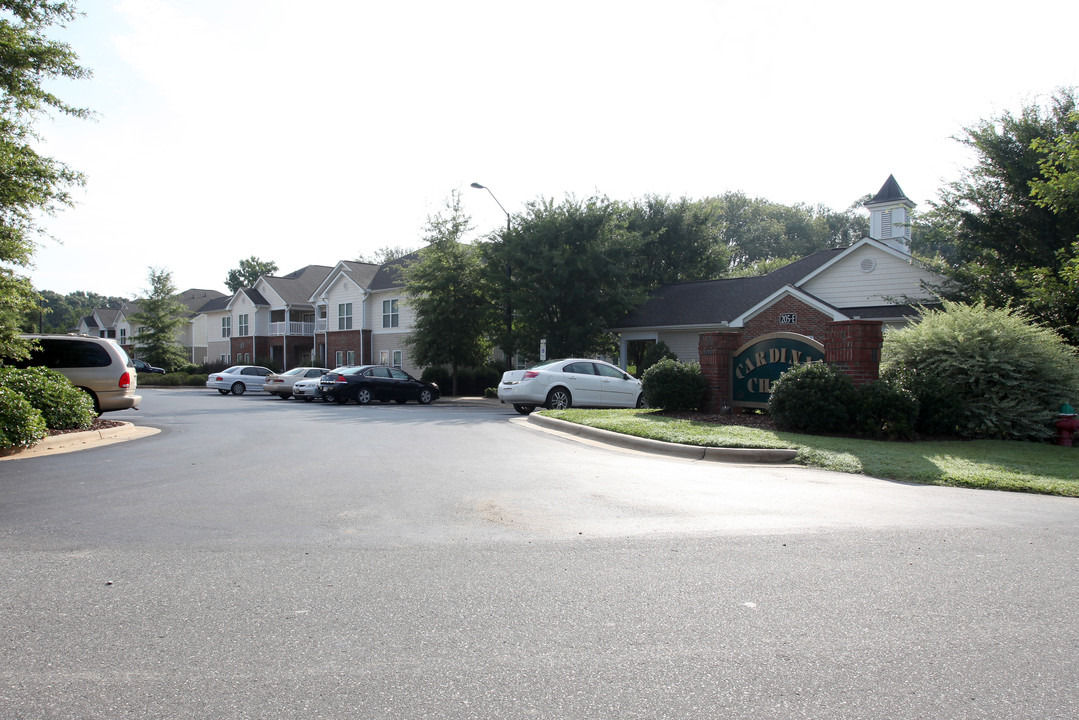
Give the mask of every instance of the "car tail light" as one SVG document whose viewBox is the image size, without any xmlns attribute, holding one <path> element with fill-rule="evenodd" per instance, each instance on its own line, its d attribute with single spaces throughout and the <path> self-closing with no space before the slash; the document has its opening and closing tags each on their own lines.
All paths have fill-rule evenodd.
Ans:
<svg viewBox="0 0 1079 720">
<path fill-rule="evenodd" d="M 338 383 L 347 384 L 347 378 L 344 376 L 338 376 L 334 382 Z"/>
<path fill-rule="evenodd" d="M 131 378 L 129 372 L 124 372 L 120 378 L 118 385 L 120 389 L 129 389 L 131 382 Z"/>
<path fill-rule="evenodd" d="M 535 378 L 540 374 L 536 371 L 529 370 L 524 373 L 522 380 L 525 380 Z"/>
</svg>

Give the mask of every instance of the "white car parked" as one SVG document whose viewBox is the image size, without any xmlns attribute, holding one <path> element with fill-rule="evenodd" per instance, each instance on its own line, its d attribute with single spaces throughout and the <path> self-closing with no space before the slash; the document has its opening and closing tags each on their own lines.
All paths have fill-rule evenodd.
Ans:
<svg viewBox="0 0 1079 720">
<path fill-rule="evenodd" d="M 322 394 L 319 382 L 320 376 L 308 379 L 298 380 L 292 385 L 292 394 L 295 398 L 310 402 L 317 398 L 323 400 L 327 399 Z"/>
<path fill-rule="evenodd" d="M 206 384 L 206 388 L 217 389 L 220 394 L 225 395 L 232 393 L 236 395 L 243 395 L 247 390 L 262 391 L 266 377 L 272 374 L 272 369 L 260 366 L 239 365 L 230 367 L 221 372 L 209 374 Z"/>
<path fill-rule="evenodd" d="M 551 409 L 563 409 L 571 407 L 644 407 L 641 381 L 613 365 L 599 360 L 571 358 L 545 362 L 528 369 L 505 372 L 498 388 L 498 396 L 501 402 L 511 404 L 518 413 L 529 414 L 539 405 Z"/>
<path fill-rule="evenodd" d="M 283 373 L 274 373 L 265 378 L 264 390 L 270 394 L 274 394 L 283 399 L 288 399 L 292 396 L 295 383 L 304 379 L 312 379 L 316 381 L 324 374 L 330 372 L 331 369 L 306 366 L 293 368 Z"/>
</svg>

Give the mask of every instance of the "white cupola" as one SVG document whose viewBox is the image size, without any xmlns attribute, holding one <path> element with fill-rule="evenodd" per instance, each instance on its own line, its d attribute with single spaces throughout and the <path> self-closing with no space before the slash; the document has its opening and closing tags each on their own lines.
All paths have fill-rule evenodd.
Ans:
<svg viewBox="0 0 1079 720">
<path fill-rule="evenodd" d="M 870 211 L 870 237 L 906 254 L 910 255 L 911 223 L 911 215 L 915 205 L 903 192 L 891 174 L 878 193 L 863 205 Z"/>
</svg>

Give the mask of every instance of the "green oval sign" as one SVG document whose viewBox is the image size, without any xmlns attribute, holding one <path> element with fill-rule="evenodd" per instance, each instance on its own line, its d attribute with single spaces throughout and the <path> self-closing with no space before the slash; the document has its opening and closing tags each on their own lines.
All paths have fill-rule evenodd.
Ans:
<svg viewBox="0 0 1079 720">
<path fill-rule="evenodd" d="M 771 384 L 793 365 L 824 360 L 824 348 L 822 344 L 810 337 L 791 333 L 774 333 L 756 338 L 737 350 L 731 359 L 732 405 L 738 407 L 766 407 L 771 393 Z"/>
</svg>

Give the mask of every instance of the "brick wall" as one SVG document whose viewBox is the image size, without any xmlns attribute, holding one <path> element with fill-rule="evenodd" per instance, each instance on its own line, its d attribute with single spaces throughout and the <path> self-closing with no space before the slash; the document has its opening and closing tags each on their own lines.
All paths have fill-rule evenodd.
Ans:
<svg viewBox="0 0 1079 720">
<path fill-rule="evenodd" d="M 821 341 L 832 318 L 792 296 L 785 296 L 746 322 L 743 328 L 745 343 L 756 337 L 775 332 L 791 332 L 808 336 Z M 780 317 L 785 314 L 792 314 L 796 316 L 796 323 L 780 324 Z"/>
<path fill-rule="evenodd" d="M 718 332 L 701 333 L 699 343 L 699 354 L 701 369 L 706 382 L 705 410 L 709 412 L 718 412 L 722 407 L 731 405 L 731 358 L 737 348 L 744 344 L 743 333 L 739 331 Z"/>
<path fill-rule="evenodd" d="M 882 323 L 878 321 L 858 320 L 834 322 L 826 315 L 795 298 L 787 296 L 783 298 L 747 322 L 743 328 L 729 331 L 702 333 L 699 337 L 699 354 L 701 369 L 707 385 L 704 410 L 714 413 L 731 404 L 731 358 L 739 347 L 761 336 L 777 332 L 789 332 L 813 337 L 825 346 L 825 361 L 833 364 L 859 385 L 879 378 L 880 350 L 883 342 Z M 783 314 L 796 314 L 796 322 L 780 324 L 780 319 Z"/>
<path fill-rule="evenodd" d="M 352 350 L 355 354 L 355 364 L 372 364 L 372 344 L 371 329 L 360 330 L 356 329 L 344 331 L 334 331 L 326 334 L 327 352 L 326 362 L 331 366 L 335 364 L 336 352 L 340 351 L 346 354 Z M 363 353 L 361 358 L 361 343 Z"/>
<path fill-rule="evenodd" d="M 880 352 L 883 342 L 882 321 L 852 320 L 831 323 L 822 341 L 825 346 L 825 361 L 834 365 L 852 379 L 858 385 L 879 379 Z"/>
</svg>

